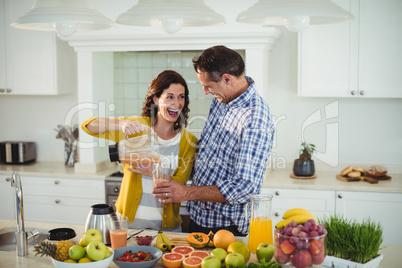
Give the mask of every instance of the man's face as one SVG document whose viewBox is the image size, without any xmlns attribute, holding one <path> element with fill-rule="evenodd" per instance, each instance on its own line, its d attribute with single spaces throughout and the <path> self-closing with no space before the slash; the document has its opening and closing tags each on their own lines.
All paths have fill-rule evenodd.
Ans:
<svg viewBox="0 0 402 268">
<path fill-rule="evenodd" d="M 210 81 L 208 78 L 208 74 L 205 72 L 199 70 L 196 74 L 202 86 L 203 86 L 203 90 L 205 95 L 209 94 L 213 94 L 217 99 L 220 103 L 227 103 L 231 101 L 230 94 L 230 90 L 228 89 L 228 85 L 222 80 L 218 82 Z"/>
</svg>

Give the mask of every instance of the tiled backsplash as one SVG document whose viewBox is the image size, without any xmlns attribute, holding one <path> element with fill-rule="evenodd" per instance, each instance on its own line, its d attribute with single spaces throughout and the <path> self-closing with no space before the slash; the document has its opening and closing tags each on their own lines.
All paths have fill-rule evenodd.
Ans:
<svg viewBox="0 0 402 268">
<path fill-rule="evenodd" d="M 187 129 L 199 138 L 209 112 L 209 108 L 213 95 L 209 94 L 205 95 L 194 70 L 192 62 L 193 58 L 199 55 L 202 51 L 166 51 L 160 52 L 157 51 L 153 52 L 115 52 L 114 57 L 115 104 L 116 104 L 115 116 L 126 116 L 141 115 L 142 107 L 148 87 L 151 82 L 158 74 L 164 70 L 174 70 L 181 74 L 188 84 L 190 95 L 190 111 Z M 245 51 L 238 51 L 244 58 Z"/>
</svg>

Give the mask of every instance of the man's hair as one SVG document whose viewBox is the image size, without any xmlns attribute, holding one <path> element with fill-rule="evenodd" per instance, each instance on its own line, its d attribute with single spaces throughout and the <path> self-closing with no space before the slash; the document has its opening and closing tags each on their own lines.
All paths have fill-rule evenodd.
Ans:
<svg viewBox="0 0 402 268">
<path fill-rule="evenodd" d="M 245 69 L 245 65 L 243 59 L 239 53 L 224 46 L 215 46 L 207 49 L 203 51 L 203 52 L 199 57 L 192 60 L 194 68 L 197 73 L 200 71 L 208 73 L 208 79 L 215 82 L 219 82 L 223 74 L 229 74 L 238 77 L 244 74 Z"/>
</svg>

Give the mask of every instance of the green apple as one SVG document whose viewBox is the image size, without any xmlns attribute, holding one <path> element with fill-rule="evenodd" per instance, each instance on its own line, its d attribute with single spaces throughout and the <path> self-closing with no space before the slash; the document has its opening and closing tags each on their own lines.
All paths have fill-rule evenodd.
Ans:
<svg viewBox="0 0 402 268">
<path fill-rule="evenodd" d="M 84 257 L 84 256 L 86 252 L 85 248 L 79 245 L 75 245 L 71 247 L 70 247 L 68 251 L 68 256 L 69 254 L 70 259 L 74 260 L 78 260 Z"/>
<path fill-rule="evenodd" d="M 225 265 L 225 259 L 227 255 L 227 252 L 222 248 L 214 248 L 216 249 L 212 250 L 211 254 L 212 256 L 216 256 L 221 262 L 221 267 L 225 267 L 226 263 Z"/>
<path fill-rule="evenodd" d="M 257 258 L 260 263 L 262 259 L 265 258 L 265 262 L 269 262 L 273 257 L 274 255 L 274 246 L 268 243 L 262 243 L 258 245 L 256 252 Z"/>
<path fill-rule="evenodd" d="M 83 238 L 83 244 L 86 246 L 88 246 L 90 242 L 94 241 L 98 241 L 102 242 L 102 234 L 99 230 L 95 229 L 88 229 L 85 234 Z"/>
<path fill-rule="evenodd" d="M 86 248 L 86 252 L 89 258 L 93 261 L 98 261 L 104 259 L 105 255 L 106 257 L 107 248 L 105 244 L 99 241 L 93 241 L 89 243 Z"/>
<path fill-rule="evenodd" d="M 227 268 L 245 268 L 246 266 L 245 259 L 243 255 L 239 253 L 228 253 L 228 254 L 225 259 L 225 263 Z"/>
<path fill-rule="evenodd" d="M 219 259 L 215 256 L 210 255 L 203 258 L 201 266 L 203 268 L 221 268 L 221 263 Z"/>
</svg>

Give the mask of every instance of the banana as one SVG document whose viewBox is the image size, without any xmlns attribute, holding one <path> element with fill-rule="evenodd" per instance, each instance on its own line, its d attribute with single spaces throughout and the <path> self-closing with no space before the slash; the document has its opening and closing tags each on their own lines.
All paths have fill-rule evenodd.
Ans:
<svg viewBox="0 0 402 268">
<path fill-rule="evenodd" d="M 160 234 L 162 238 L 164 243 L 167 245 L 167 248 L 170 252 L 175 246 L 176 245 L 172 242 L 171 241 L 164 233 L 160 230 L 158 234 L 159 237 L 159 233 Z"/>
<path fill-rule="evenodd" d="M 313 219 L 317 222 L 317 221 L 313 214 L 308 211 L 308 210 L 301 208 L 294 208 L 289 210 L 284 213 L 283 218 L 285 220 L 293 216 L 300 215 L 305 215 Z"/>
<path fill-rule="evenodd" d="M 294 221 L 298 224 L 303 224 L 307 222 L 308 220 L 312 219 L 315 221 L 316 221 L 314 217 L 314 216 L 310 215 L 312 216 L 305 215 L 301 214 L 303 215 L 295 215 L 283 220 L 279 222 L 275 225 L 276 228 L 281 229 L 286 226 L 292 221 Z"/>
<path fill-rule="evenodd" d="M 159 232 L 156 240 L 156 247 L 162 251 L 164 251 L 168 248 L 166 244 L 165 244 L 163 240 L 162 233 Z"/>
</svg>

